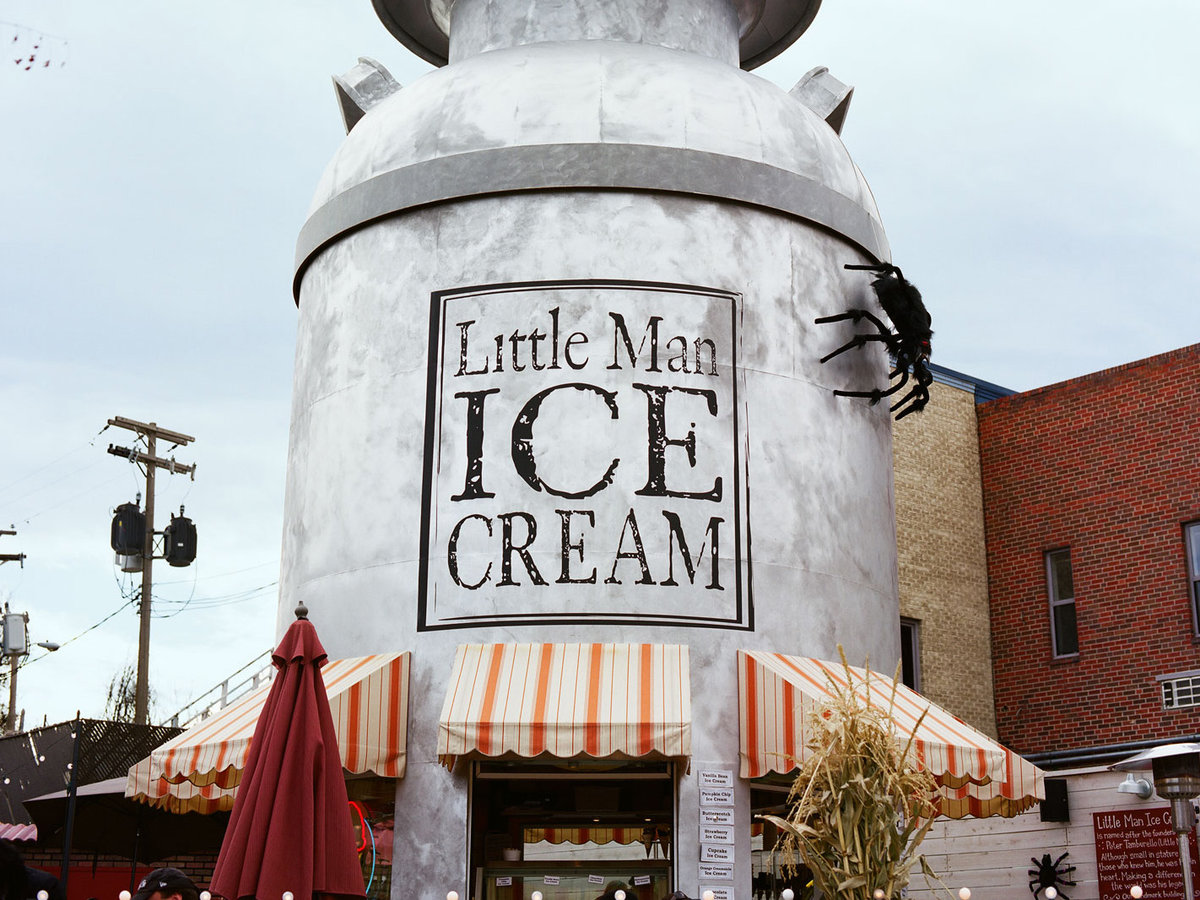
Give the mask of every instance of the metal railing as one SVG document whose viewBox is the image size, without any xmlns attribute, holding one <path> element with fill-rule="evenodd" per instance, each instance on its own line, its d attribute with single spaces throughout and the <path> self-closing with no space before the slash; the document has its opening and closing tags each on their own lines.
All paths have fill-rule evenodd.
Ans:
<svg viewBox="0 0 1200 900">
<path fill-rule="evenodd" d="M 179 710 L 164 723 L 176 727 L 189 727 L 214 715 L 246 695 L 272 680 L 275 670 L 271 660 L 272 650 L 268 649 L 241 668 Z"/>
</svg>

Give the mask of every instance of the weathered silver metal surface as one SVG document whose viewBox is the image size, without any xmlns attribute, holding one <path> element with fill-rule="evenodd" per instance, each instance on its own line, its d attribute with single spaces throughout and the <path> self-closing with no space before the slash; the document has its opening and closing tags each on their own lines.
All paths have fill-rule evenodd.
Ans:
<svg viewBox="0 0 1200 900">
<path fill-rule="evenodd" d="M 349 133 L 365 112 L 383 99 L 401 88 L 385 67 L 369 57 L 360 57 L 357 64 L 341 76 L 332 76 L 346 132 Z"/>
<path fill-rule="evenodd" d="M 699 54 L 736 66 L 739 26 L 737 13 L 728 0 L 626 0 L 599 5 L 587 0 L 559 0 L 553 3 L 498 4 L 493 0 L 452 0 L 453 22 L 450 32 L 449 59 L 453 63 L 487 51 L 538 43 L 571 40 L 605 40 L 633 44 L 647 44 Z M 431 0 L 434 15 L 447 15 L 451 0 Z"/>
<path fill-rule="evenodd" d="M 768 82 L 708 58 L 644 45 L 592 41 L 548 43 L 489 52 L 430 74 L 372 108 L 355 127 L 324 174 L 296 251 L 298 275 L 313 251 L 346 230 L 388 214 L 426 203 L 487 193 L 540 189 L 624 187 L 700 194 L 760 205 L 808 220 L 843 235 L 877 259 L 887 258 L 889 251 L 870 190 L 835 132 L 815 113 Z"/>
<path fill-rule="evenodd" d="M 874 303 L 866 275 L 842 267 L 887 257 L 887 245 L 869 189 L 836 133 L 821 117 L 773 85 L 736 69 L 734 19 L 715 4 L 681 20 L 675 7 L 617 0 L 521 14 L 505 0 L 463 0 L 448 15 L 463 57 L 376 104 L 359 120 L 321 179 L 297 252 L 299 319 L 281 581 L 281 628 L 302 599 L 332 656 L 412 650 L 407 777 L 398 785 L 394 866 L 406 874 L 403 892 L 430 899 L 466 889 L 468 794 L 464 772 L 448 773 L 436 764 L 436 725 L 457 643 L 502 641 L 688 643 L 693 667 L 693 769 L 738 769 L 736 651 L 753 647 L 835 659 L 839 643 L 851 658 L 889 668 L 898 656 L 897 581 L 891 487 L 891 418 L 885 406 L 834 397 L 833 389 L 884 383 L 888 364 L 880 345 L 818 361 L 847 340 L 854 326 L 815 326 L 815 318 Z M 674 858 L 676 888 L 698 891 L 698 784 L 681 772 Z M 792 26 L 817 5 L 765 1 L 761 19 L 739 25 L 769 53 Z M 735 892 L 750 884 L 749 787 L 735 786 Z M 420 17 L 377 0 L 408 28 Z"/>
<path fill-rule="evenodd" d="M 817 359 L 844 341 L 849 331 L 812 325 L 812 318 L 870 302 L 866 279 L 840 265 L 863 258 L 844 240 L 786 217 L 719 201 L 618 192 L 558 192 L 489 197 L 427 207 L 356 230 L 321 253 L 306 274 L 301 297 L 281 595 L 285 609 L 304 599 L 331 655 L 352 655 L 399 647 L 413 650 L 408 772 L 398 798 L 417 824 L 396 845 L 396 865 L 449 878 L 464 877 L 466 791 L 434 762 L 436 724 L 456 644 L 467 641 L 685 641 L 692 649 L 694 767 L 736 768 L 738 747 L 735 655 L 739 647 L 759 647 L 830 658 L 843 643 L 851 659 L 870 658 L 886 668 L 896 657 L 896 575 L 890 487 L 890 420 L 885 407 L 833 397 L 834 386 L 879 383 L 886 371 L 882 351 L 847 354 L 822 367 Z M 741 294 L 738 438 L 749 503 L 743 513 L 750 544 L 752 629 L 655 623 L 662 607 L 648 604 L 648 622 L 589 619 L 588 586 L 558 585 L 561 545 L 554 518 L 538 534 L 551 550 L 533 558 L 549 584 L 535 586 L 518 559 L 513 586 L 487 585 L 477 593 L 481 613 L 536 612 L 550 602 L 581 613 L 572 621 L 517 624 L 507 614 L 474 628 L 419 630 L 421 612 L 437 602 L 421 596 L 422 518 L 447 516 L 461 487 L 463 401 L 454 399 L 453 372 L 438 366 L 436 397 L 460 416 L 444 428 L 430 417 L 430 315 L 434 292 L 469 286 L 601 277 L 711 287 Z M 636 560 L 615 560 L 621 536 L 610 526 L 638 502 L 629 485 L 616 480 L 613 488 L 557 508 L 594 510 L 598 527 L 587 530 L 579 569 L 622 578 L 632 601 L 664 588 L 635 584 L 641 573 Z M 587 485 L 601 450 L 644 473 L 646 447 L 611 431 L 602 414 L 585 427 L 535 429 L 534 442 L 555 441 L 589 462 Z M 498 511 L 540 512 L 525 501 L 542 497 L 512 477 L 509 453 L 489 443 L 484 448 L 485 479 L 503 506 L 481 507 L 495 527 L 491 561 L 502 566 Z M 682 781 L 677 858 L 696 859 L 696 785 L 689 776 Z M 506 443 L 525 380 L 514 376 L 515 405 L 487 407 L 494 438 Z M 695 500 L 675 506 L 690 537 L 704 534 L 709 504 Z M 662 582 L 669 554 L 649 546 L 664 533 L 643 517 L 650 575 Z M 729 449 L 720 434 L 705 432 L 696 453 L 701 467 L 715 447 Z M 544 323 L 546 308 L 533 304 L 506 333 Z M 445 545 L 425 551 L 447 586 Z M 693 472 L 676 447 L 669 477 Z M 690 893 L 698 886 L 695 874 L 681 865 L 678 884 Z M 479 580 L 484 562 L 463 565 L 464 581 Z M 739 883 L 750 881 L 746 847 L 737 862 Z M 431 898 L 459 885 L 442 883 L 417 892 Z M 573 380 L 589 384 L 603 368 L 573 372 Z M 618 399 L 622 410 L 635 394 L 626 383 Z M 696 418 L 672 425 L 676 439 L 685 433 Z M 737 807 L 748 827 L 747 794 Z M 483 367 L 472 355 L 466 369 Z"/>
<path fill-rule="evenodd" d="M 806 31 L 818 11 L 821 0 L 733 0 L 728 3 L 737 19 L 737 60 L 744 69 L 751 70 L 777 56 Z M 454 3 L 450 0 L 372 0 L 376 13 L 385 26 L 398 40 L 419 57 L 437 66 L 445 65 L 453 57 L 449 35 Z M 644 0 L 626 0 L 624 14 L 613 17 L 618 26 L 627 25 L 626 30 L 591 36 L 607 39 L 630 39 L 651 42 L 662 41 L 665 46 L 682 47 L 679 36 L 664 30 L 633 29 L 627 26 L 635 11 L 654 18 L 654 9 Z M 555 22 L 558 3 L 525 0 L 511 5 L 518 21 L 541 19 Z M 676 0 L 656 4 L 662 10 L 671 9 L 677 23 L 686 18 L 688 3 Z M 576 27 L 593 28 L 584 21 L 596 15 L 596 7 L 588 6 L 586 16 L 575 19 Z M 620 9 L 623 3 L 605 3 L 605 7 Z"/>
<path fill-rule="evenodd" d="M 608 189 L 641 190 L 692 195 L 743 203 L 803 219 L 842 236 L 876 260 L 888 259 L 890 252 L 880 222 L 861 206 L 817 181 L 760 163 L 697 151 L 624 144 L 544 144 L 490 150 L 433 159 L 381 174 L 334 197 L 309 217 L 297 241 L 296 266 L 293 288 L 298 301 L 305 268 L 320 249 L 347 232 L 390 215 L 435 203 L 487 195 L 527 191 Z"/>
</svg>

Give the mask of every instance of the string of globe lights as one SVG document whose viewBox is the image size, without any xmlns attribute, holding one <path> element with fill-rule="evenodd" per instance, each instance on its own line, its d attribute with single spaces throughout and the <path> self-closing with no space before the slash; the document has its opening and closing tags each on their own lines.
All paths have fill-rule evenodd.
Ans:
<svg viewBox="0 0 1200 900">
<path fill-rule="evenodd" d="M 1144 892 L 1140 885 L 1134 884 L 1129 889 L 1130 900 L 1142 900 Z M 972 892 L 970 888 L 964 886 L 957 891 L 959 900 L 971 900 Z M 1044 891 L 1045 900 L 1057 900 L 1059 893 L 1052 885 Z M 780 900 L 795 900 L 794 892 L 789 888 L 780 892 Z M 213 894 L 207 890 L 203 890 L 198 894 L 199 900 L 213 900 Z M 625 890 L 618 890 L 613 893 L 614 900 L 628 900 Z M 705 890 L 701 896 L 701 900 L 716 900 L 713 890 Z M 881 889 L 876 889 L 873 894 L 874 900 L 885 900 L 887 894 Z M 117 900 L 132 900 L 132 893 L 127 890 L 121 890 Z M 446 900 L 460 900 L 460 893 L 452 890 L 447 893 Z M 39 890 L 36 896 L 38 900 L 50 900 L 47 890 Z M 290 891 L 283 891 L 280 900 L 295 900 L 294 893 Z M 530 896 L 530 900 L 544 900 L 543 892 L 535 890 Z"/>
</svg>

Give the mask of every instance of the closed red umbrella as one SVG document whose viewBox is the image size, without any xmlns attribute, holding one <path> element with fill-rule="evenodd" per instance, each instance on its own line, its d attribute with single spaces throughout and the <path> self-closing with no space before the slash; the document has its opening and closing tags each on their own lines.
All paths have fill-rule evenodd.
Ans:
<svg viewBox="0 0 1200 900">
<path fill-rule="evenodd" d="M 228 826 L 211 883 L 211 891 L 231 899 L 279 900 L 284 891 L 291 891 L 297 900 L 307 900 L 316 894 L 365 897 L 364 884 L 351 829 L 350 815 L 335 731 L 320 669 L 327 656 L 301 604 L 292 623 L 272 657 L 278 672 L 258 720 Z"/>
</svg>

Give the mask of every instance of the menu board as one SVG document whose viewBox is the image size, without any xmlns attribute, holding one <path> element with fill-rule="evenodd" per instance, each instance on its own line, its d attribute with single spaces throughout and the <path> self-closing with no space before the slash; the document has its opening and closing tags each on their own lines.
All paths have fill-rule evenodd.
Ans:
<svg viewBox="0 0 1200 900">
<path fill-rule="evenodd" d="M 1176 835 L 1171 826 L 1171 812 L 1169 806 L 1093 813 L 1095 847 L 1098 872 L 1099 900 L 1128 900 L 1130 886 L 1141 885 L 1145 900 L 1184 897 L 1183 880 Z M 1194 883 L 1200 884 L 1200 854 L 1197 849 L 1195 831 L 1188 835 Z"/>
<path fill-rule="evenodd" d="M 733 900 L 732 882 L 734 877 L 735 850 L 734 803 L 734 775 L 732 770 L 699 770 L 698 781 L 700 786 L 699 833 L 700 846 L 699 875 L 701 896 L 706 891 L 712 891 L 714 900 Z"/>
</svg>

